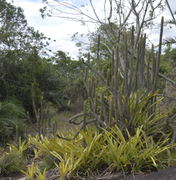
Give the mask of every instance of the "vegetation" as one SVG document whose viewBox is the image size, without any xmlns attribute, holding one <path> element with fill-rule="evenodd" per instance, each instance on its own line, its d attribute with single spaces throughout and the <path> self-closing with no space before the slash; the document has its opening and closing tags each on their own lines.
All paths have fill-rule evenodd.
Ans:
<svg viewBox="0 0 176 180">
<path fill-rule="evenodd" d="M 14 99 L 6 99 L 6 100 L 1 102 L 0 105 L 0 145 L 3 146 L 8 142 L 13 139 L 15 134 L 19 134 L 19 136 L 24 136 L 24 131 L 25 125 L 24 121 L 26 117 L 24 108 L 20 105 L 18 101 Z"/>
<path fill-rule="evenodd" d="M 28 26 L 22 9 L 2 0 L 0 4 L 0 40 L 2 44 L 0 48 L 0 138 L 0 146 L 4 146 L 0 155 L 0 175 L 7 175 L 22 172 L 31 180 L 36 179 L 43 180 L 47 179 L 47 171 L 57 167 L 59 179 L 64 180 L 70 177 L 82 177 L 97 176 L 97 172 L 104 170 L 111 172 L 133 173 L 150 170 L 154 171 L 161 167 L 164 168 L 175 164 L 175 148 L 176 144 L 175 122 L 176 112 L 174 107 L 168 109 L 167 102 L 162 107 L 162 100 L 168 98 L 176 100 L 172 93 L 168 94 L 168 86 L 175 86 L 175 49 L 169 44 L 162 55 L 162 45 L 168 43 L 174 43 L 174 39 L 168 39 L 163 41 L 164 17 L 161 19 L 159 40 L 157 53 L 153 44 L 150 48 L 146 46 L 147 36 L 141 33 L 144 28 L 153 28 L 156 9 L 163 11 L 164 6 L 161 2 L 156 3 L 143 0 L 136 4 L 132 0 L 127 20 L 120 18 L 114 19 L 115 12 L 119 12 L 119 16 L 124 17 L 125 11 L 124 6 L 120 1 L 114 12 L 111 0 L 108 22 L 103 22 L 97 16 L 98 29 L 93 33 L 89 33 L 88 37 L 91 45 L 85 49 L 89 51 L 88 55 L 84 53 L 84 43 L 79 41 L 76 33 L 72 38 L 77 41 L 77 45 L 80 49 L 80 55 L 77 60 L 72 60 L 68 53 L 60 51 L 55 52 L 50 56 L 46 53 L 50 38 Z M 130 26 L 129 20 L 132 16 L 136 17 L 136 25 Z M 67 122 L 78 126 L 73 130 L 68 130 Z M 32 132 L 24 132 L 25 127 L 30 125 Z M 47 10 L 46 6 L 41 11 L 43 18 Z M 30 167 L 26 168 L 27 160 L 32 160 Z M 75 7 L 66 5 L 74 11 Z M 141 2 L 144 9 L 139 9 Z M 165 88 L 166 94 L 160 93 Z M 76 19 L 80 21 L 84 23 L 84 19 Z M 140 22 L 139 13 L 143 18 Z M 175 19 L 169 22 L 175 23 Z M 93 11 L 95 9 L 92 3 Z"/>
<path fill-rule="evenodd" d="M 25 170 L 26 163 L 22 156 L 20 154 L 13 152 L 9 152 L 11 153 L 3 153 L 5 154 L 1 155 L 0 160 L 0 174 L 2 175 L 6 174 L 4 175 L 10 175 L 18 173 L 22 170 Z"/>
</svg>

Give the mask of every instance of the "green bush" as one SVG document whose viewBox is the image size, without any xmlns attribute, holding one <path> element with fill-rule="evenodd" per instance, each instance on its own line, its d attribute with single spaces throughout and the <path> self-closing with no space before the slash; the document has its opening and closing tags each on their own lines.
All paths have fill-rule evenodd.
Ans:
<svg viewBox="0 0 176 180">
<path fill-rule="evenodd" d="M 151 135 L 147 137 L 145 132 L 142 126 L 137 128 L 135 134 L 131 135 L 129 131 L 126 129 L 127 136 L 126 138 L 117 126 L 116 126 L 112 128 L 103 129 L 103 133 L 100 134 L 99 132 L 88 127 L 85 133 L 82 129 L 79 135 L 73 140 L 74 134 L 72 132 L 72 138 L 70 133 L 59 135 L 65 138 L 70 138 L 70 141 L 59 138 L 54 138 L 54 137 L 50 139 L 41 137 L 41 141 L 37 138 L 33 138 L 33 143 L 41 150 L 46 154 L 53 155 L 57 160 L 56 166 L 58 167 L 60 173 L 61 179 L 65 179 L 66 176 L 71 176 L 75 173 L 86 176 L 90 169 L 93 172 L 99 170 L 104 167 L 108 167 L 113 170 L 127 172 L 138 172 L 142 170 L 146 170 L 157 169 L 161 162 L 163 166 L 167 165 L 167 159 L 163 159 L 159 154 L 176 145 L 174 144 L 165 145 L 169 138 L 167 138 L 164 140 L 160 140 L 155 144 Z M 84 140 L 85 143 L 83 143 L 83 138 Z"/>
<path fill-rule="evenodd" d="M 1 154 L 3 155 L 0 158 L 0 175 L 2 175 L 7 174 L 5 175 L 13 174 L 21 172 L 21 170 L 25 170 L 26 163 L 24 158 L 18 153 L 12 152 L 8 153 Z"/>
<path fill-rule="evenodd" d="M 0 140 L 1 144 L 0 145 L 4 145 L 11 140 L 14 139 L 14 136 L 16 132 L 16 126 L 18 126 L 18 133 L 21 137 L 23 135 L 24 131 L 24 124 L 23 122 L 26 115 L 25 116 L 25 111 L 24 109 L 19 103 L 16 99 L 12 98 L 10 99 L 8 99 L 2 102 L 0 102 Z"/>
</svg>

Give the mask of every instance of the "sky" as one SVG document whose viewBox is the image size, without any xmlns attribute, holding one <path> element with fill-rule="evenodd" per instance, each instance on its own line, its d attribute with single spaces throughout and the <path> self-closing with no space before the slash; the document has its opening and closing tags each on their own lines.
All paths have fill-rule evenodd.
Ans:
<svg viewBox="0 0 176 180">
<path fill-rule="evenodd" d="M 52 41 L 50 43 L 49 49 L 53 49 L 51 50 L 54 51 L 60 50 L 65 52 L 69 52 L 72 58 L 77 59 L 78 52 L 78 48 L 75 45 L 75 41 L 74 43 L 71 39 L 74 33 L 79 32 L 80 34 L 84 33 L 85 35 L 89 30 L 93 32 L 95 28 L 93 24 L 88 24 L 88 26 L 83 26 L 80 22 L 76 22 L 70 21 L 56 17 L 47 17 L 43 19 L 41 18 L 41 14 L 38 10 L 46 5 L 41 1 L 43 0 L 13 0 L 13 5 L 18 6 L 25 10 L 24 11 L 28 24 L 28 25 L 33 27 L 40 32 L 44 33 L 44 35 L 53 40 L 56 40 L 56 42 Z M 149 37 L 150 41 L 156 45 L 159 41 L 159 28 L 157 28 L 147 32 Z M 173 36 L 171 37 L 176 36 L 176 28 L 171 28 L 173 29 L 165 29 L 164 32 L 164 37 Z M 70 2 L 79 7 L 84 4 L 88 3 L 88 0 L 67 0 Z M 102 0 L 92 0 L 96 7 L 102 7 L 102 1 L 105 2 Z M 171 6 L 172 10 L 176 10 L 175 0 L 168 0 Z M 165 11 L 162 15 L 164 15 L 166 19 L 171 18 L 169 11 Z M 101 8 L 97 9 L 96 9 L 99 13 L 101 10 Z M 11 0 L 7 0 L 7 2 L 11 2 Z M 161 17 L 157 20 L 160 21 Z M 158 1 L 160 0 L 155 0 Z"/>
</svg>

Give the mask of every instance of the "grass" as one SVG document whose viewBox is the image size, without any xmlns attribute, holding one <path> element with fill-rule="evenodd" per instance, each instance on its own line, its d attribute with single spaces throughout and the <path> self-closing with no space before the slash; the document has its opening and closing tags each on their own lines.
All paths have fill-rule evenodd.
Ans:
<svg viewBox="0 0 176 180">
<path fill-rule="evenodd" d="M 48 103 L 49 109 L 49 117 L 51 114 L 50 125 L 49 127 L 48 124 L 48 119 L 46 125 L 47 130 L 46 131 L 44 130 L 45 133 L 43 134 L 47 134 L 51 129 L 53 132 L 53 125 L 55 129 L 54 132 L 56 132 L 56 131 L 61 133 L 65 132 L 69 130 L 73 130 L 75 132 L 77 128 L 80 128 L 79 124 L 78 126 L 77 126 L 73 124 L 69 123 L 69 118 L 70 118 L 77 113 L 75 111 L 74 109 L 71 109 L 71 111 L 68 111 L 68 110 L 57 113 L 57 109 L 49 104 Z M 27 122 L 28 126 L 27 130 L 26 135 L 31 134 L 29 135 L 35 136 L 35 134 L 37 134 L 36 130 L 34 130 L 34 129 L 29 122 Z M 37 124 L 38 123 L 36 123 L 32 125 L 34 125 L 36 129 L 38 129 Z M 40 123 L 40 127 L 42 126 Z M 45 130 L 45 127 L 44 128 Z"/>
<path fill-rule="evenodd" d="M 22 169 L 23 170 L 25 169 L 26 163 L 25 159 L 19 154 L 14 152 L 9 152 L 11 153 L 5 153 L 1 154 L 0 161 L 0 175 L 7 174 L 5 175 L 9 175 L 19 173 L 20 173 Z"/>
<path fill-rule="evenodd" d="M 176 165 L 176 151 L 174 150 L 172 150 L 171 153 L 171 165 L 174 166 Z"/>
<path fill-rule="evenodd" d="M 171 156 L 170 161 L 170 165 L 172 166 L 176 166 L 176 150 L 172 149 L 171 151 L 170 149 L 170 158 Z M 162 159 L 168 161 L 168 153 L 169 152 L 165 151 L 161 153 L 160 156 Z"/>
<path fill-rule="evenodd" d="M 56 114 L 52 117 L 51 122 L 52 127 L 54 123 L 56 126 L 55 122 L 57 122 L 57 127 L 56 127 L 58 132 L 65 132 L 69 130 L 77 131 L 75 130 L 78 128 L 80 128 L 80 125 L 76 125 L 69 123 L 69 118 L 71 118 L 74 114 L 75 116 L 75 113 L 71 111 L 66 111 L 62 112 L 58 113 L 60 114 Z"/>
</svg>

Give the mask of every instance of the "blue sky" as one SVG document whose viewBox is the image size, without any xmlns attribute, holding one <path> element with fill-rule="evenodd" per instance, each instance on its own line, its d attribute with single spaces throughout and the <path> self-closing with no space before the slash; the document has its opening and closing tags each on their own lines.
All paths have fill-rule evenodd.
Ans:
<svg viewBox="0 0 176 180">
<path fill-rule="evenodd" d="M 65 52 L 69 52 L 72 57 L 76 58 L 78 54 L 78 49 L 75 45 L 75 44 L 76 43 L 71 41 L 71 37 L 74 33 L 79 32 L 80 34 L 85 33 L 85 35 L 88 31 L 88 30 L 87 26 L 81 26 L 81 24 L 77 22 L 67 21 L 69 20 L 62 19 L 55 17 L 42 19 L 40 14 L 39 9 L 46 5 L 42 3 L 42 0 L 12 0 L 14 1 L 13 5 L 22 7 L 23 10 L 24 8 L 24 13 L 28 22 L 28 25 L 33 27 L 37 30 L 44 33 L 45 35 L 46 36 L 56 40 L 56 42 L 52 41 L 50 43 L 50 47 L 48 47 L 54 51 L 61 50 Z M 156 44 L 160 41 L 158 41 L 159 37 L 159 28 L 157 28 L 152 30 L 148 35 L 152 43 Z M 79 6 L 88 3 L 89 0 L 69 0 L 70 3 L 71 1 L 74 5 Z M 176 36 L 175 29 L 174 27 L 173 29 L 169 30 L 165 29 L 164 34 L 165 37 L 172 36 Z M 103 6 L 103 4 L 104 0 L 92 0 L 93 3 L 96 4 L 97 9 L 95 10 L 100 11 L 102 11 L 99 8 Z M 176 7 L 175 0 L 168 0 L 173 10 L 176 10 Z M 162 14 L 166 17 L 165 18 L 171 17 L 169 12 L 167 11 Z M 95 27 L 94 28 L 93 24 L 89 24 L 89 30 L 93 31 Z M 11 2 L 11 0 L 6 1 Z M 160 21 L 160 18 L 157 20 Z"/>
</svg>

